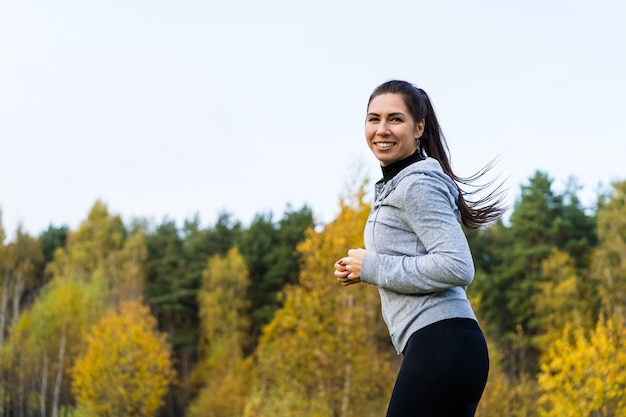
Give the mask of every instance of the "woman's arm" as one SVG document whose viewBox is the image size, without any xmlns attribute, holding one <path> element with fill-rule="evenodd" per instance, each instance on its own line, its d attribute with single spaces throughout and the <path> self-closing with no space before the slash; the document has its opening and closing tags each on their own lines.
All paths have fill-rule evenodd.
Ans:
<svg viewBox="0 0 626 417">
<path fill-rule="evenodd" d="M 430 293 L 454 287 L 469 285 L 474 277 L 474 266 L 467 240 L 455 213 L 454 202 L 445 182 L 429 176 L 422 176 L 406 188 L 403 198 L 404 204 L 404 219 L 427 250 L 425 254 L 388 255 L 368 251 L 364 254 L 360 274 L 362 281 L 396 292 L 409 294 Z M 393 239 L 393 236 L 382 237 L 374 235 L 375 239 L 382 238 Z"/>
</svg>

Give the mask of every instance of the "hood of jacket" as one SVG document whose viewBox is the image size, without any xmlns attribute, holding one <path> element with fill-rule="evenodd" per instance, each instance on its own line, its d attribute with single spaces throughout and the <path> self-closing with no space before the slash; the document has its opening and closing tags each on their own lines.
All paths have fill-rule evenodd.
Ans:
<svg viewBox="0 0 626 417">
<path fill-rule="evenodd" d="M 385 184 L 381 180 L 375 184 L 375 199 L 377 200 L 386 198 L 397 186 L 404 178 L 413 175 L 426 175 L 444 183 L 455 201 L 459 198 L 459 189 L 457 185 L 443 170 L 438 160 L 431 157 L 427 157 L 424 159 L 416 162 L 406 167 Z"/>
</svg>

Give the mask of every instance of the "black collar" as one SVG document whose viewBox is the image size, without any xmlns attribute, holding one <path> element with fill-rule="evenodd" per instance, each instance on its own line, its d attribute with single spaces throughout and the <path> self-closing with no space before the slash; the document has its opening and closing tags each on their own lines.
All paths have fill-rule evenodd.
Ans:
<svg viewBox="0 0 626 417">
<path fill-rule="evenodd" d="M 403 159 L 386 166 L 381 166 L 382 171 L 383 175 L 383 182 L 387 182 L 405 168 L 412 164 L 416 162 L 425 159 L 418 150 L 411 155 Z"/>
</svg>

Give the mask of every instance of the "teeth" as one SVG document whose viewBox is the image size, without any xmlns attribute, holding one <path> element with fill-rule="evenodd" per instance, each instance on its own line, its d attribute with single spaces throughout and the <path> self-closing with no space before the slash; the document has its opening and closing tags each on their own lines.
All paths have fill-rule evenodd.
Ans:
<svg viewBox="0 0 626 417">
<path fill-rule="evenodd" d="M 376 143 L 377 147 L 382 148 L 388 148 L 394 145 L 392 144 L 394 143 Z"/>
</svg>

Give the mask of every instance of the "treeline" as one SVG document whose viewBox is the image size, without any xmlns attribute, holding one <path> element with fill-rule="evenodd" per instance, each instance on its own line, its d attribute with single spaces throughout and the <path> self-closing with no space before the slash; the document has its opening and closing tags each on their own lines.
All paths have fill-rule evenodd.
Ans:
<svg viewBox="0 0 626 417">
<path fill-rule="evenodd" d="M 35 238 L 18 229 L 10 242 L 0 224 L 0 417 L 173 416 L 200 417 L 317 416 L 350 417 L 383 415 L 401 358 L 395 354 L 380 315 L 377 288 L 365 285 L 343 288 L 332 276 L 332 263 L 350 247 L 362 246 L 362 232 L 369 209 L 363 185 L 340 201 L 338 217 L 326 225 L 316 225 L 310 208 L 288 209 L 277 222 L 271 214 L 259 214 L 247 227 L 224 212 L 211 227 L 202 228 L 198 218 L 188 220 L 180 227 L 168 219 L 155 226 L 139 219 L 127 225 L 98 201 L 77 230 L 52 226 Z M 575 182 L 562 193 L 556 193 L 549 175 L 538 171 L 524 186 L 508 220 L 468 234 L 478 273 L 468 291 L 489 341 L 492 366 L 489 380 L 478 416 L 626 416 L 626 182 L 615 183 L 611 192 L 599 196 L 595 208 L 582 207 Z"/>
</svg>

